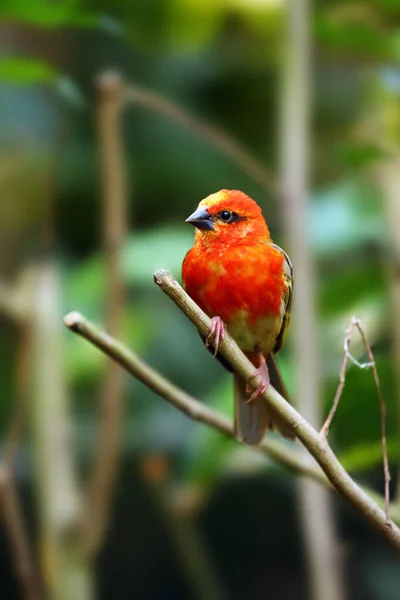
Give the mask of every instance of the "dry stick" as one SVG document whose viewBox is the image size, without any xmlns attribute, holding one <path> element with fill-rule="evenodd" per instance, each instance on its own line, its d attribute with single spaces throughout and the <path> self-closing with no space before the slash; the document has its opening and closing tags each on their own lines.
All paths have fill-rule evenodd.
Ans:
<svg viewBox="0 0 400 600">
<path fill-rule="evenodd" d="M 400 552 L 400 531 L 393 522 L 387 519 L 386 515 L 365 493 L 351 478 L 344 469 L 329 446 L 325 437 L 321 435 L 291 406 L 270 386 L 262 396 L 273 410 L 282 418 L 318 462 L 336 489 L 354 505 Z M 193 323 L 202 335 L 206 336 L 210 328 L 211 320 L 206 316 L 186 293 L 169 272 L 161 270 L 155 273 L 154 277 L 155 281 L 161 288 L 177 305 Z M 237 345 L 230 337 L 226 337 L 220 345 L 221 353 L 228 361 L 237 373 L 255 389 L 260 382 L 258 376 L 254 377 L 254 369 L 248 359 L 244 357 Z"/>
<path fill-rule="evenodd" d="M 101 330 L 77 312 L 71 312 L 64 319 L 65 325 L 73 331 L 86 339 L 117 362 L 128 372 L 157 394 L 194 421 L 209 425 L 223 434 L 233 437 L 234 433 L 232 420 L 225 415 L 210 408 L 175 385 L 149 366 L 130 350 L 107 333 Z M 281 444 L 268 435 L 259 446 L 252 449 L 268 456 L 296 474 L 309 477 L 332 490 L 334 490 L 325 474 L 311 457 L 300 453 L 286 445 Z M 363 490 L 378 505 L 383 509 L 385 500 L 373 490 L 363 486 Z M 392 518 L 400 525 L 400 507 L 392 507 Z"/>
<path fill-rule="evenodd" d="M 33 567 L 33 563 L 21 513 L 19 501 L 13 479 L 7 467 L 0 467 L 0 511 L 2 515 L 6 531 L 8 535 L 12 552 L 12 557 L 15 570 L 19 582 L 21 593 L 22 600 L 39 600 L 42 596 L 39 589 L 36 573 Z"/>
<path fill-rule="evenodd" d="M 23 516 L 14 479 L 14 473 L 15 459 L 18 449 L 25 410 L 25 402 L 28 386 L 31 324 L 29 318 L 29 309 L 27 305 L 28 279 L 25 272 L 19 284 L 8 291 L 11 310 L 4 310 L 8 308 L 2 302 L 0 311 L 15 321 L 17 337 L 18 335 L 15 379 L 11 420 L 6 434 L 4 452 L 5 456 L 4 465 L 0 466 L 0 506 L 5 528 L 9 538 L 14 569 L 19 582 L 21 597 L 25 600 L 39 600 L 41 596 L 39 582 L 31 552 L 28 534 L 26 530 Z M 2 299 L 6 300 L 7 294 Z M 4 293 L 6 288 L 2 287 Z"/>
<path fill-rule="evenodd" d="M 213 146 L 221 151 L 237 164 L 251 179 L 261 186 L 266 193 L 270 193 L 277 197 L 282 197 L 282 192 L 273 173 L 265 169 L 261 163 L 248 151 L 233 138 L 224 132 L 189 113 L 189 112 L 163 96 L 153 91 L 130 85 L 126 92 L 126 100 L 139 105 L 163 115 L 178 123 L 205 140 Z"/>
<path fill-rule="evenodd" d="M 297 393 L 297 406 L 306 419 L 315 427 L 319 427 L 322 421 L 320 402 L 321 382 L 317 335 L 316 284 L 316 271 L 308 236 L 304 234 L 308 230 L 310 187 L 310 165 L 312 89 L 312 37 L 310 24 L 313 18 L 313 9 L 311 0 L 290 0 L 284 3 L 283 45 L 281 66 L 282 80 L 280 103 L 281 184 L 287 201 L 280 204 L 289 253 L 292 257 L 295 276 L 294 318 L 292 328 L 294 368 Z M 308 575 L 311 600 L 344 600 L 346 595 L 336 521 L 330 497 L 324 490 L 316 488 L 313 482 L 303 479 L 298 482 L 298 511 Z"/>
<path fill-rule="evenodd" d="M 98 83 L 99 106 L 98 111 L 98 126 L 103 184 L 103 213 L 104 251 L 106 263 L 106 327 L 111 334 L 117 337 L 121 335 L 124 300 L 124 287 L 120 264 L 120 260 L 125 231 L 127 197 L 125 169 L 121 137 L 121 122 L 124 85 L 118 73 L 109 72 L 100 77 Z M 113 361 L 108 361 L 101 389 L 100 408 L 100 429 L 96 460 L 90 484 L 85 542 L 87 550 L 91 555 L 98 550 L 107 527 L 108 516 L 112 499 L 112 494 L 118 465 L 120 428 L 121 424 L 123 384 L 121 368 Z"/>
<path fill-rule="evenodd" d="M 157 394 L 194 421 L 209 425 L 223 434 L 233 437 L 234 433 L 232 420 L 225 415 L 210 408 L 175 385 L 149 366 L 130 350 L 107 333 L 99 329 L 78 312 L 71 312 L 64 319 L 65 325 L 73 331 L 86 339 L 117 362 L 128 372 Z M 286 468 L 297 474 L 311 478 L 322 485 L 327 486 L 331 491 L 333 489 L 327 477 L 314 460 L 267 436 L 259 447 L 252 449 L 272 458 Z M 385 500 L 373 490 L 363 486 L 363 490 L 378 505 L 383 509 Z M 400 511 L 398 507 L 392 507 L 392 518 L 400 525 Z"/>
<path fill-rule="evenodd" d="M 334 399 L 332 407 L 325 422 L 320 430 L 320 434 L 327 438 L 330 426 L 337 409 L 345 384 L 345 379 L 347 363 L 349 358 L 349 349 L 351 341 L 351 335 L 354 325 L 353 319 L 349 327 L 346 331 L 346 334 L 344 340 L 343 358 L 339 374 L 339 383 Z"/>
<path fill-rule="evenodd" d="M 365 517 L 400 552 L 400 531 L 393 522 L 387 522 L 383 511 L 378 504 L 384 505 L 376 493 L 359 487 L 350 477 L 339 463 L 325 439 L 321 436 L 270 386 L 264 396 L 319 462 L 334 487 L 344 496 L 348 498 Z M 86 339 L 115 360 L 129 372 L 154 391 L 192 419 L 208 424 L 226 435 L 233 435 L 232 421 L 225 416 L 212 410 L 175 386 L 161 375 L 144 363 L 121 343 L 115 340 L 105 332 L 100 330 L 77 312 L 68 314 L 64 319 L 65 325 Z M 187 295 L 171 274 L 165 271 L 158 271 L 155 275 L 156 282 L 169 295 L 203 335 L 207 335 L 212 322 Z M 258 450 L 271 456 L 289 468 L 302 474 L 312 477 L 323 484 L 327 485 L 327 479 L 317 466 L 301 457 L 295 452 L 285 448 L 267 438 Z M 235 369 L 246 380 L 251 380 L 254 387 L 258 386 L 258 377 L 253 377 L 254 367 L 243 354 L 228 334 L 220 344 L 220 350 Z M 400 514 L 396 512 L 396 518 L 400 523 Z"/>
<path fill-rule="evenodd" d="M 320 432 L 326 438 L 329 433 L 329 428 L 338 406 L 343 390 L 345 383 L 346 370 L 348 359 L 361 369 L 371 368 L 378 398 L 380 412 L 382 448 L 385 488 L 385 511 L 388 522 L 390 518 L 389 512 L 390 506 L 390 482 L 391 478 L 390 474 L 387 450 L 386 427 L 386 408 L 381 389 L 375 361 L 370 344 L 359 319 L 352 317 L 350 324 L 346 332 L 344 343 L 343 359 L 340 371 L 340 380 L 333 404 L 328 416 Z M 358 329 L 364 345 L 369 361 L 368 363 L 360 363 L 350 354 L 349 350 L 351 342 L 351 338 L 354 327 Z"/>
<path fill-rule="evenodd" d="M 1 281 L 0 282 L 0 314 L 6 317 L 12 321 L 18 322 L 25 317 L 25 307 L 20 304 L 19 300 L 19 296 L 14 288 Z"/>
<path fill-rule="evenodd" d="M 376 365 L 370 344 L 359 320 L 356 320 L 355 323 L 365 346 L 369 361 L 369 365 L 372 371 L 377 394 L 379 403 L 381 423 L 382 450 L 383 456 L 384 477 L 385 481 L 385 509 L 387 520 L 390 520 L 389 510 L 390 496 L 390 474 L 387 450 L 386 429 L 386 408 L 381 389 L 378 375 Z"/>
<path fill-rule="evenodd" d="M 234 433 L 232 420 L 225 415 L 209 408 L 209 407 L 180 389 L 143 361 L 129 349 L 105 332 L 99 329 L 78 312 L 71 312 L 63 319 L 66 326 L 86 339 L 117 362 L 126 370 L 145 385 L 191 419 L 209 425 L 224 434 L 232 437 Z M 295 451 L 267 437 L 259 447 L 254 449 L 271 457 L 293 472 L 310 477 L 323 485 L 330 485 L 323 472 L 313 460 L 306 460 Z M 398 515 L 400 523 L 400 510 Z"/>
</svg>

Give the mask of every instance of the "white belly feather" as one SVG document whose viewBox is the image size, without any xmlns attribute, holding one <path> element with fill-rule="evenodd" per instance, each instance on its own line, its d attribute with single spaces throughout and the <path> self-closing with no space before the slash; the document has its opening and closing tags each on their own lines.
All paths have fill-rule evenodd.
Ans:
<svg viewBox="0 0 400 600">
<path fill-rule="evenodd" d="M 241 311 L 232 322 L 226 323 L 228 331 L 239 346 L 244 351 L 259 351 L 265 354 L 269 353 L 273 348 L 280 330 L 282 322 L 282 318 L 272 315 L 257 320 L 254 326 L 249 325 L 247 313 L 245 311 Z"/>
</svg>

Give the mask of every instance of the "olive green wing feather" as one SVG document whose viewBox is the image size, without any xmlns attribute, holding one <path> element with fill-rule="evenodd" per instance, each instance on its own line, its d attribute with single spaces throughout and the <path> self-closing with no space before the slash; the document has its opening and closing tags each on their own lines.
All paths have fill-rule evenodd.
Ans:
<svg viewBox="0 0 400 600">
<path fill-rule="evenodd" d="M 274 243 L 273 246 L 281 252 L 284 256 L 284 277 L 286 285 L 285 293 L 282 301 L 283 305 L 283 316 L 280 330 L 276 339 L 275 345 L 273 349 L 274 354 L 278 353 L 282 346 L 289 326 L 291 313 L 293 290 L 293 284 L 294 282 L 292 265 L 289 257 L 286 252 Z"/>
</svg>

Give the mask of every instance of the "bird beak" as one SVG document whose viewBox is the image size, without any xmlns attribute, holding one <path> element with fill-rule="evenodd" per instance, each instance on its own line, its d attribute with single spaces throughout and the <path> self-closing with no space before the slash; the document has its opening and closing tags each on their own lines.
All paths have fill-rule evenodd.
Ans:
<svg viewBox="0 0 400 600">
<path fill-rule="evenodd" d="M 208 211 L 204 208 L 200 207 L 193 213 L 187 218 L 185 222 L 190 224 L 201 230 L 207 230 L 211 231 L 214 230 L 212 217 Z"/>
</svg>

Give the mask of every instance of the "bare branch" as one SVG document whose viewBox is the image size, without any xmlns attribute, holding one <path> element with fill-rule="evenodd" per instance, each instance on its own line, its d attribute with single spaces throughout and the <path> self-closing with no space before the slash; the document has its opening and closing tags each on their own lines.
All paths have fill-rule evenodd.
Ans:
<svg viewBox="0 0 400 600">
<path fill-rule="evenodd" d="M 117 337 L 121 335 L 124 299 L 124 287 L 120 261 L 125 231 L 127 204 L 126 177 L 121 137 L 121 112 L 124 89 L 123 81 L 117 73 L 109 72 L 100 77 L 98 83 L 98 127 L 103 183 L 103 216 L 104 250 L 106 265 L 106 324 L 108 332 Z M 90 485 L 85 537 L 88 553 L 93 554 L 98 550 L 106 530 L 118 464 L 120 428 L 122 413 L 123 388 L 122 371 L 116 363 L 110 360 L 107 364 L 104 378 L 101 383 L 99 438 L 95 464 Z"/>
<path fill-rule="evenodd" d="M 31 350 L 31 324 L 27 317 L 29 313 L 24 306 L 26 299 L 25 293 L 22 293 L 21 286 L 15 286 L 12 293 L 13 299 L 12 305 L 13 311 L 7 315 L 13 318 L 16 324 L 17 343 L 14 388 L 11 417 L 4 443 L 4 465 L 0 465 L 0 512 L 10 544 L 13 564 L 20 588 L 22 600 L 39 600 L 42 596 L 40 591 L 38 578 L 31 553 L 29 539 L 25 526 L 18 495 L 14 480 L 15 459 L 18 450 L 25 413 L 27 393 L 29 386 L 29 358 Z"/>
<path fill-rule="evenodd" d="M 325 422 L 320 430 L 320 434 L 327 438 L 330 426 L 337 409 L 345 384 L 345 380 L 347 363 L 351 355 L 350 356 L 349 350 L 351 342 L 351 336 L 354 325 L 353 318 L 351 322 L 345 333 L 344 343 L 343 356 L 342 362 L 339 374 L 339 384 L 335 396 L 332 407 Z M 360 367 L 363 365 L 359 365 Z"/>
<path fill-rule="evenodd" d="M 400 531 L 351 478 L 343 468 L 330 448 L 325 437 L 321 435 L 290 405 L 270 386 L 262 396 L 270 406 L 282 419 L 314 457 L 320 465 L 336 489 L 354 505 L 396 548 L 400 551 Z M 177 305 L 193 323 L 204 337 L 210 329 L 211 321 L 184 291 L 168 271 L 159 270 L 154 276 L 155 281 L 161 288 Z M 226 336 L 220 346 L 221 353 L 228 361 L 237 373 L 255 389 L 260 382 L 258 377 L 254 377 L 254 368 L 235 343 L 230 337 Z"/>
<path fill-rule="evenodd" d="M 349 327 L 346 331 L 344 343 L 344 350 L 342 363 L 340 371 L 340 380 L 333 404 L 328 416 L 320 432 L 322 436 L 327 437 L 330 425 L 335 414 L 345 385 L 346 369 L 348 360 L 361 369 L 371 368 L 378 398 L 380 412 L 381 426 L 382 449 L 385 485 L 385 511 L 387 520 L 389 521 L 390 485 L 391 479 L 387 451 L 386 426 L 386 408 L 381 389 L 375 361 L 370 344 L 359 319 L 352 317 Z M 360 363 L 351 355 L 349 350 L 351 342 L 351 338 L 354 327 L 358 329 L 369 360 L 367 363 Z"/>
<path fill-rule="evenodd" d="M 198 422 L 208 424 L 222 433 L 232 437 L 234 434 L 232 421 L 224 415 L 211 409 L 176 386 L 144 362 L 136 355 L 106 333 L 100 330 L 76 311 L 68 314 L 64 319 L 65 325 L 89 341 L 116 361 L 127 371 L 152 390 L 190 418 Z M 314 461 L 300 458 L 296 452 L 270 438 L 266 438 L 257 450 L 273 458 L 289 469 L 300 474 L 308 476 L 325 485 L 329 483 L 325 475 Z"/>
<path fill-rule="evenodd" d="M 352 502 L 365 518 L 381 532 L 397 550 L 400 550 L 400 532 L 394 523 L 388 524 L 383 511 L 378 504 L 384 505 L 377 494 L 360 488 L 349 476 L 337 460 L 325 439 L 318 434 L 271 386 L 264 395 L 273 407 L 291 427 L 321 465 L 333 486 Z M 105 332 L 100 330 L 77 312 L 68 314 L 64 319 L 65 325 L 92 343 L 115 360 L 130 373 L 189 417 L 197 421 L 205 423 L 227 435 L 233 436 L 233 427 L 230 419 L 212 410 L 175 386 L 143 362 L 122 344 L 114 339 Z M 258 450 L 271 456 L 292 470 L 311 477 L 325 485 L 329 485 L 327 478 L 313 462 L 267 438 Z M 192 301 L 168 272 L 158 271 L 155 276 L 159 285 L 173 297 L 178 299 L 178 305 L 204 335 L 209 329 L 211 321 Z M 257 378 L 253 378 L 254 367 L 241 352 L 230 336 L 226 335 L 220 347 L 225 357 L 246 380 L 252 380 L 251 385 L 258 386 Z M 400 523 L 400 515 L 396 510 L 396 518 Z"/>
<path fill-rule="evenodd" d="M 4 524 L 10 543 L 15 571 L 20 584 L 21 596 L 22 600 L 40 600 L 41 596 L 36 575 L 33 567 L 33 563 L 21 513 L 20 506 L 14 483 L 8 468 L 3 465 L 0 469 L 0 509 Z"/>
<path fill-rule="evenodd" d="M 355 320 L 355 324 L 362 338 L 368 357 L 370 366 L 372 370 L 375 385 L 379 403 L 381 423 L 382 449 L 385 485 L 385 511 L 387 520 L 390 521 L 389 509 L 390 497 L 390 475 L 387 451 L 386 430 L 386 408 L 381 389 L 375 362 L 369 342 L 359 320 Z"/>
<path fill-rule="evenodd" d="M 273 173 L 265 169 L 261 163 L 247 150 L 232 137 L 199 118 L 194 116 L 184 109 L 163 96 L 153 91 L 130 85 L 126 92 L 126 100 L 163 115 L 185 127 L 221 151 L 233 161 L 255 182 L 266 192 L 280 198 L 283 194 Z"/>
</svg>

